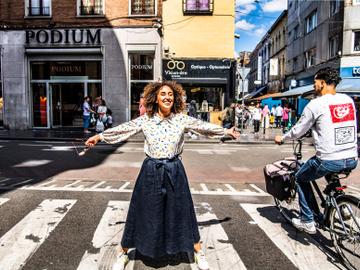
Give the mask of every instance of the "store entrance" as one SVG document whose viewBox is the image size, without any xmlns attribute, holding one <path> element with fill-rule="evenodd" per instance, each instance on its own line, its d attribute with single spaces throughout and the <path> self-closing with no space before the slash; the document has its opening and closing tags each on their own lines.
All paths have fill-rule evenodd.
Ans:
<svg viewBox="0 0 360 270">
<path fill-rule="evenodd" d="M 85 95 L 85 90 L 84 83 L 50 83 L 51 103 L 51 127 L 82 127 L 82 107 L 83 99 Z"/>
</svg>

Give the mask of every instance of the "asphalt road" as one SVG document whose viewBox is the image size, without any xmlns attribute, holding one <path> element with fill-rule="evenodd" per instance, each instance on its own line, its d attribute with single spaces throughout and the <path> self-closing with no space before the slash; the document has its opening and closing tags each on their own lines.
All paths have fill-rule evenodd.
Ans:
<svg viewBox="0 0 360 270">
<path fill-rule="evenodd" d="M 100 145 L 90 151 L 83 157 L 78 157 L 73 144 L 47 142 L 0 141 L 0 242 L 0 270 L 17 269 L 62 269 L 111 269 L 117 243 L 121 237 L 128 205 L 138 170 L 144 157 L 141 144 L 127 144 L 120 146 Z M 265 164 L 291 154 L 291 146 L 261 145 L 187 144 L 183 156 L 183 161 L 188 174 L 195 205 L 203 245 L 212 269 L 343 269 L 334 252 L 328 233 L 319 230 L 314 237 L 298 232 L 286 223 L 273 205 L 273 199 L 265 193 L 262 169 Z M 126 269 L 197 269 L 186 254 L 154 260 L 144 257 L 140 254 L 132 252 L 132 260 Z M 347 180 L 351 187 L 348 192 L 358 195 L 360 191 L 356 170 L 351 178 Z M 310 157 L 313 153 L 311 146 L 305 146 L 304 151 L 304 158 Z"/>
</svg>

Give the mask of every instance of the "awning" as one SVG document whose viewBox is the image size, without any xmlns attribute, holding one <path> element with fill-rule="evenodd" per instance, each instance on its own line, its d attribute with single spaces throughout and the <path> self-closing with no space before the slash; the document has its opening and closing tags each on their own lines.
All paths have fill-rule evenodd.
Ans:
<svg viewBox="0 0 360 270">
<path fill-rule="evenodd" d="M 254 91 L 250 92 L 246 98 L 244 99 L 251 99 L 265 90 L 266 90 L 267 86 L 268 85 L 265 85 L 259 88 Z"/>
<path fill-rule="evenodd" d="M 353 96 L 360 96 L 360 78 L 344 78 L 344 80 L 343 78 L 337 87 L 336 86 L 336 91 L 339 93 L 346 93 Z"/>
<path fill-rule="evenodd" d="M 295 88 L 294 88 L 285 92 L 281 93 L 280 94 L 275 97 L 277 98 L 290 97 L 294 97 L 308 94 L 312 91 L 314 90 L 313 85 L 313 84 L 309 85 L 303 86 Z"/>
<path fill-rule="evenodd" d="M 264 99 L 276 97 L 280 95 L 282 93 L 273 93 L 271 94 L 266 94 L 259 97 L 253 99 L 253 100 L 257 100 L 259 101 Z"/>
</svg>

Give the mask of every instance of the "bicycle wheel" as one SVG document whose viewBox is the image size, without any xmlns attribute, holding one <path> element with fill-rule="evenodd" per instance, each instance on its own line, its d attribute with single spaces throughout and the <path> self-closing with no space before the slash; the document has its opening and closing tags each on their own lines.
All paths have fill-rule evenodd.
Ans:
<svg viewBox="0 0 360 270">
<path fill-rule="evenodd" d="M 300 209 L 297 192 L 296 195 L 294 190 L 294 194 L 293 196 L 286 200 L 281 201 L 274 197 L 275 204 L 278 209 L 287 222 L 291 223 L 291 219 L 294 218 L 298 218 L 300 214 Z"/>
<path fill-rule="evenodd" d="M 346 267 L 353 270 L 360 269 L 360 200 L 352 196 L 345 195 L 338 199 L 337 198 L 337 203 L 340 210 L 340 215 L 335 208 L 331 208 L 329 213 L 330 229 L 330 233 L 334 243 L 335 248 L 337 252 L 341 258 Z M 343 220 L 344 226 L 341 225 Z M 344 227 L 345 226 L 346 232 L 344 232 Z"/>
</svg>

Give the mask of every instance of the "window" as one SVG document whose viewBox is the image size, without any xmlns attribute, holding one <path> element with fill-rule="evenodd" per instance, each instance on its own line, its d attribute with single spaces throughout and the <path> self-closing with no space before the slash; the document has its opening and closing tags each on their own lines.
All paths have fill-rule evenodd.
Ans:
<svg viewBox="0 0 360 270">
<path fill-rule="evenodd" d="M 205 14 L 212 14 L 213 10 L 213 0 L 183 0 L 183 12 L 186 14 L 202 13 Z"/>
<path fill-rule="evenodd" d="M 105 0 L 78 0 L 78 15 L 86 15 L 84 16 L 91 15 L 104 15 L 104 6 L 103 1 Z"/>
<path fill-rule="evenodd" d="M 299 30 L 299 25 L 296 25 L 294 29 L 294 40 L 298 39 L 300 37 Z"/>
<path fill-rule="evenodd" d="M 330 2 L 330 15 L 333 15 L 339 11 L 340 7 L 340 0 L 334 0 Z"/>
<path fill-rule="evenodd" d="M 295 57 L 293 59 L 293 71 L 296 71 L 298 68 L 298 59 L 299 58 Z"/>
<path fill-rule="evenodd" d="M 329 58 L 332 58 L 336 56 L 337 55 L 338 47 L 338 37 L 336 36 L 329 39 Z"/>
<path fill-rule="evenodd" d="M 354 42 L 353 51 L 356 52 L 360 52 L 360 31 L 356 32 L 354 32 Z"/>
<path fill-rule="evenodd" d="M 149 15 L 155 15 L 156 11 L 155 10 L 155 0 L 132 0 L 131 3 L 131 15 L 140 15 L 144 16 Z"/>
<path fill-rule="evenodd" d="M 311 49 L 306 52 L 305 53 L 305 67 L 310 67 L 315 65 L 316 55 L 316 48 L 313 48 Z"/>
<path fill-rule="evenodd" d="M 26 3 L 26 15 L 29 16 L 50 16 L 51 14 L 51 0 L 27 0 Z"/>
<path fill-rule="evenodd" d="M 309 33 L 315 29 L 317 25 L 317 11 L 315 11 L 311 13 L 306 19 L 306 33 Z"/>
</svg>

